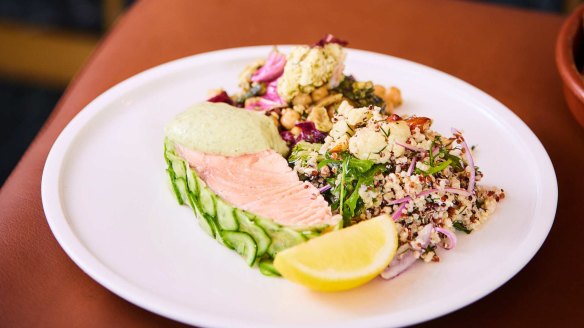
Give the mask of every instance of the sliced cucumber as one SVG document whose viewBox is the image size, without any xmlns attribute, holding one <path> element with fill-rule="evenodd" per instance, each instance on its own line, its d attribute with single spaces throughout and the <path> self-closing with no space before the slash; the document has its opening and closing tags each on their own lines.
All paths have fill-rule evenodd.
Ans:
<svg viewBox="0 0 584 328">
<path fill-rule="evenodd" d="M 169 179 L 168 180 L 174 195 L 179 204 L 183 206 L 184 202 L 181 195 L 179 190 L 175 182 L 175 178 L 174 173 L 169 164 L 169 168 L 167 168 L 167 175 Z"/>
<path fill-rule="evenodd" d="M 227 246 L 233 249 L 242 256 L 248 265 L 251 266 L 254 264 L 257 254 L 257 246 L 253 238 L 248 234 L 244 232 L 222 231 L 222 238 Z"/>
<path fill-rule="evenodd" d="M 188 191 L 186 181 L 184 178 L 176 178 L 174 181 L 179 193 L 182 200 L 182 203 L 179 201 L 181 204 L 189 202 L 188 197 Z"/>
<path fill-rule="evenodd" d="M 273 264 L 274 263 L 270 260 L 261 260 L 258 265 L 260 272 L 266 276 L 277 277 L 281 276 L 281 275 L 276 269 Z"/>
<path fill-rule="evenodd" d="M 224 201 L 219 198 L 220 197 L 215 197 L 215 201 L 217 214 L 217 219 L 218 225 L 222 230 L 235 231 L 239 230 L 239 224 L 235 217 L 234 208 L 230 206 Z"/>
<path fill-rule="evenodd" d="M 173 171 L 174 171 L 176 177 L 179 178 L 186 178 L 186 171 L 185 164 L 183 160 L 172 160 L 171 162 Z"/>
<path fill-rule="evenodd" d="M 216 217 L 215 197 L 212 191 L 208 187 L 204 185 L 200 179 L 197 179 L 197 183 L 199 187 L 198 199 L 200 203 L 202 211 L 213 217 Z"/>
<path fill-rule="evenodd" d="M 271 238 L 272 242 L 269 247 L 267 252 L 273 259 L 277 253 L 283 250 L 304 242 L 306 241 L 306 238 L 299 232 L 293 229 L 287 228 L 265 219 L 261 218 L 256 218 L 256 224 L 263 228 Z"/>
<path fill-rule="evenodd" d="M 257 262 L 260 270 L 264 275 L 275 276 L 279 275 L 271 262 L 278 252 L 304 242 L 308 239 L 316 237 L 332 228 L 328 226 L 299 229 L 282 226 L 269 219 L 263 219 L 245 211 L 233 207 L 212 191 L 190 166 L 187 162 L 174 152 L 174 144 L 167 139 L 164 146 L 165 150 L 165 160 L 168 166 L 167 171 L 171 188 L 180 205 L 187 203 L 193 210 L 203 231 L 215 239 L 220 243 L 234 250 L 241 255 L 250 266 Z"/>
<path fill-rule="evenodd" d="M 198 193 L 198 186 L 195 175 L 192 169 L 187 165 L 189 164 L 185 162 L 185 166 L 187 167 L 186 174 L 186 176 L 187 186 L 190 192 L 195 194 L 196 196 Z"/>
<path fill-rule="evenodd" d="M 266 253 L 272 241 L 264 229 L 254 223 L 254 216 L 251 214 L 241 210 L 236 209 L 232 212 L 234 213 L 239 224 L 239 231 L 245 232 L 249 234 L 255 241 L 257 245 L 257 256 L 259 257 Z"/>
</svg>

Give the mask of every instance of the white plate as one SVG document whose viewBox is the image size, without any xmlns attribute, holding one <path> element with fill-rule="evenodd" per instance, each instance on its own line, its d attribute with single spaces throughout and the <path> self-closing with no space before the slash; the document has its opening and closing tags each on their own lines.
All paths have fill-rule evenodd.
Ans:
<svg viewBox="0 0 584 328">
<path fill-rule="evenodd" d="M 367 327 L 408 325 L 440 316 L 474 302 L 499 287 L 519 271 L 534 255 L 545 239 L 553 222 L 557 201 L 557 185 L 552 164 L 540 142 L 522 121 L 503 105 L 474 87 L 442 72 L 405 60 L 358 50 L 348 50 L 347 71 L 364 80 L 401 87 L 405 103 L 398 113 L 413 113 L 434 118 L 434 129 L 447 135 L 452 127 L 462 129 L 469 144 L 477 145 L 476 162 L 486 175 L 482 184 L 504 187 L 507 197 L 482 229 L 468 236 L 461 235 L 457 248 L 452 251 L 441 250 L 441 263 L 419 264 L 393 281 L 376 280 L 356 290 L 332 294 L 315 293 L 282 279 L 264 277 L 256 270 L 249 269 L 239 256 L 223 247 L 202 232 L 189 208 L 179 206 L 167 188 L 163 155 L 163 125 L 191 104 L 205 100 L 207 90 L 220 87 L 235 91 L 238 74 L 246 64 L 267 55 L 272 47 L 251 47 L 214 52 L 181 59 L 150 69 L 119 84 L 98 97 L 77 115 L 60 135 L 49 154 L 43 174 L 42 197 L 47 220 L 58 241 L 70 257 L 88 274 L 104 286 L 129 301 L 154 312 L 186 323 L 204 326 L 247 327 L 293 326 L 316 327 Z"/>
</svg>

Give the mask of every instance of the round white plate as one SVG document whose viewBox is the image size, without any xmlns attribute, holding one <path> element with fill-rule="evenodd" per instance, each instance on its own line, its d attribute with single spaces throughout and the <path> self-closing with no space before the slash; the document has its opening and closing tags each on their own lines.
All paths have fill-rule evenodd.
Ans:
<svg viewBox="0 0 584 328">
<path fill-rule="evenodd" d="M 447 135 L 452 127 L 460 128 L 469 144 L 477 145 L 476 161 L 485 175 L 482 184 L 505 188 L 506 198 L 484 227 L 468 236 L 461 234 L 457 248 L 451 251 L 440 250 L 441 263 L 419 264 L 394 280 L 384 281 L 378 278 L 364 286 L 348 292 L 329 294 L 312 292 L 283 279 L 266 277 L 248 267 L 237 254 L 221 246 L 202 232 L 189 208 L 178 205 L 167 187 L 163 154 L 163 127 L 172 117 L 190 105 L 204 100 L 208 90 L 220 87 L 235 92 L 238 73 L 249 63 L 268 54 L 271 46 L 224 50 L 180 59 L 145 71 L 115 86 L 94 100 L 76 116 L 57 139 L 48 157 L 43 174 L 42 196 L 46 217 L 55 236 L 68 255 L 88 274 L 104 286 L 129 301 L 156 313 L 187 323 L 202 326 L 247 327 L 297 326 L 310 327 L 368 327 L 408 325 L 434 318 L 468 305 L 496 289 L 518 272 L 534 255 L 544 241 L 553 222 L 557 201 L 557 183 L 551 162 L 540 142 L 522 121 L 503 105 L 483 92 L 449 75 L 409 61 L 364 51 L 348 50 L 346 71 L 361 79 L 401 87 L 405 103 L 397 112 L 428 116 L 434 119 L 434 129 Z M 290 47 L 282 45 L 281 50 L 288 52 Z"/>
</svg>

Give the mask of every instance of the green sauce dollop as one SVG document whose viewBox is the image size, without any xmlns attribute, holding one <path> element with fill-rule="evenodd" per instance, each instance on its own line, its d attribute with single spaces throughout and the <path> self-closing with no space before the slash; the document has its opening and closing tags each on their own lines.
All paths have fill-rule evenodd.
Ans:
<svg viewBox="0 0 584 328">
<path fill-rule="evenodd" d="M 165 128 L 166 137 L 175 142 L 196 151 L 227 156 L 236 156 L 255 153 L 271 149 L 285 156 L 289 150 L 286 144 L 280 136 L 276 127 L 271 119 L 264 114 L 231 106 L 224 103 L 212 103 L 206 102 L 193 106 L 176 116 Z"/>
</svg>

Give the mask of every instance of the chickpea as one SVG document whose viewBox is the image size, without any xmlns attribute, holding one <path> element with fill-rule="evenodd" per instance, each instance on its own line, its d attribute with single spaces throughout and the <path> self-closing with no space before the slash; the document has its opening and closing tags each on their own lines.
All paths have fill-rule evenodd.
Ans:
<svg viewBox="0 0 584 328">
<path fill-rule="evenodd" d="M 294 108 L 293 109 L 301 115 L 305 113 L 307 109 L 306 108 L 305 106 L 301 105 L 296 105 L 292 107 Z"/>
<path fill-rule="evenodd" d="M 374 84 L 374 94 L 379 97 L 381 98 L 385 98 L 386 91 L 385 87 L 384 87 L 380 85 L 376 84 L 375 86 Z"/>
<path fill-rule="evenodd" d="M 327 113 L 330 119 L 332 119 L 334 117 L 335 111 L 335 107 L 333 106 L 329 106 L 327 109 Z"/>
<path fill-rule="evenodd" d="M 296 126 L 294 127 L 289 131 L 296 137 L 299 136 L 301 132 L 301 128 L 300 128 Z"/>
<path fill-rule="evenodd" d="M 301 105 L 308 106 L 312 101 L 312 99 L 309 94 L 301 93 L 294 97 L 292 101 L 293 105 Z"/>
<path fill-rule="evenodd" d="M 343 97 L 343 95 L 339 93 L 337 94 L 330 95 L 320 100 L 317 104 L 317 106 L 327 107 L 328 106 L 332 105 L 341 101 Z"/>
<path fill-rule="evenodd" d="M 279 115 L 275 112 L 271 112 L 270 115 L 270 117 L 273 121 L 276 127 L 279 127 L 280 123 L 279 122 Z"/>
<path fill-rule="evenodd" d="M 249 97 L 251 98 L 247 98 L 244 103 L 244 107 L 247 108 L 251 106 L 253 106 L 251 105 L 258 101 L 258 97 Z"/>
<path fill-rule="evenodd" d="M 384 98 L 386 102 L 386 103 L 390 103 L 393 104 L 393 107 L 397 107 L 401 105 L 402 103 L 402 99 L 400 90 L 397 88 L 392 86 L 392 87 L 387 90 L 386 91 Z"/>
<path fill-rule="evenodd" d="M 280 119 L 281 124 L 285 129 L 290 130 L 295 127 L 295 124 L 299 121 L 300 117 L 299 113 L 291 109 L 288 108 L 284 110 Z"/>
<path fill-rule="evenodd" d="M 311 94 L 312 100 L 315 102 L 317 102 L 324 98 L 328 96 L 329 93 L 328 90 L 327 86 L 325 85 L 314 90 Z"/>
</svg>

